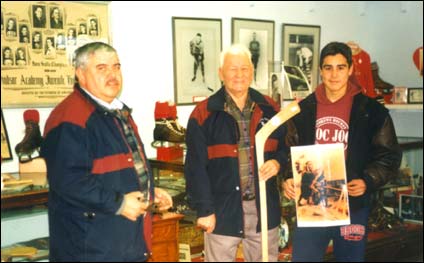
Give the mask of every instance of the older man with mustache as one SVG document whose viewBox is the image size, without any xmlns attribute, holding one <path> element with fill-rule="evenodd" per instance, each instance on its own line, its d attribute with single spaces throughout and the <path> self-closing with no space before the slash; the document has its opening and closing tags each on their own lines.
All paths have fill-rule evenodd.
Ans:
<svg viewBox="0 0 424 263">
<path fill-rule="evenodd" d="M 122 86 L 121 66 L 116 50 L 108 44 L 93 42 L 76 49 L 75 65 L 76 83 L 73 92 L 54 109 L 48 118 L 45 129 L 45 139 L 41 148 L 41 154 L 46 160 L 49 185 L 49 202 L 50 261 L 146 261 L 150 250 L 151 232 L 151 216 L 148 208 L 150 204 L 156 203 L 160 210 L 165 210 L 172 206 L 172 199 L 165 191 L 154 187 L 153 178 L 137 128 L 131 115 L 131 110 L 117 98 Z"/>
</svg>

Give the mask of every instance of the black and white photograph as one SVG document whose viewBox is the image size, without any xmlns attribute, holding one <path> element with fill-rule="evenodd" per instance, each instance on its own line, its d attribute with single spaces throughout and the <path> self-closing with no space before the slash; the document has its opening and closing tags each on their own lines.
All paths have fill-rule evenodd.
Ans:
<svg viewBox="0 0 424 263">
<path fill-rule="evenodd" d="M 5 35 L 7 39 L 13 39 L 17 37 L 17 18 L 13 16 L 11 17 L 6 17 L 5 31 Z"/>
<path fill-rule="evenodd" d="M 271 98 L 281 107 L 283 102 L 283 95 L 282 80 L 281 76 L 282 76 L 281 72 L 271 72 L 270 74 L 269 89 L 269 93 Z"/>
<path fill-rule="evenodd" d="M 232 18 L 232 43 L 239 43 L 245 45 L 250 50 L 252 57 L 252 62 L 254 69 L 254 77 L 251 86 L 264 94 L 269 95 L 268 90 L 268 85 L 270 69 L 269 66 L 274 62 L 274 21 L 264 20 L 259 20 L 239 18 Z"/>
<path fill-rule="evenodd" d="M 50 18 L 50 28 L 53 29 L 63 29 L 63 9 L 58 6 L 51 6 L 49 10 L 50 15 L 49 20 Z"/>
<path fill-rule="evenodd" d="M 24 66 L 28 65 L 27 54 L 26 48 L 22 46 L 17 48 L 15 53 L 16 55 L 16 60 L 15 58 L 16 64 L 16 66 Z"/>
<path fill-rule="evenodd" d="M 31 16 L 32 14 L 32 24 L 34 28 L 45 28 L 46 26 L 46 6 L 44 5 L 33 5 L 31 9 L 32 11 Z"/>
<path fill-rule="evenodd" d="M 313 90 L 317 87 L 319 80 L 319 63 L 320 41 L 320 26 L 314 25 L 283 24 L 283 30 L 282 34 L 283 38 L 282 45 L 282 56 L 285 65 L 299 67 L 299 68 L 307 78 L 309 84 Z"/>
<path fill-rule="evenodd" d="M 40 51 L 42 49 L 43 45 L 42 36 L 42 32 L 40 31 L 34 31 L 32 34 L 32 47 L 33 51 Z"/>
<path fill-rule="evenodd" d="M 14 64 L 13 54 L 12 49 L 8 46 L 4 46 L 6 47 L 2 47 L 2 65 L 6 67 L 9 66 L 13 66 Z"/>
<path fill-rule="evenodd" d="M 91 17 L 88 19 L 89 31 L 88 29 L 89 36 L 96 37 L 99 35 L 99 30 L 98 19 L 95 17 Z"/>
<path fill-rule="evenodd" d="M 399 216 L 405 221 L 413 222 L 422 224 L 423 222 L 423 196 L 402 194 L 398 197 L 400 198 L 399 203 Z"/>
<path fill-rule="evenodd" d="M 26 24 L 19 24 L 19 43 L 30 43 L 30 33 L 29 26 Z"/>
<path fill-rule="evenodd" d="M 207 98 L 220 88 L 221 84 L 218 73 L 219 65 L 219 57 L 222 45 L 222 39 L 221 30 L 222 24 L 221 19 L 195 18 L 173 17 L 174 68 L 174 73 L 175 101 L 178 105 L 193 104 Z"/>
</svg>

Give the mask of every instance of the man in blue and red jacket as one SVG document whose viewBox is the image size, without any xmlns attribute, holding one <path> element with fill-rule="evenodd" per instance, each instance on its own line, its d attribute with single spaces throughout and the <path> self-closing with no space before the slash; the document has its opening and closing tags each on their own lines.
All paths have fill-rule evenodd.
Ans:
<svg viewBox="0 0 424 263">
<path fill-rule="evenodd" d="M 225 86 L 208 99 L 198 104 L 190 116 L 186 135 L 187 151 L 185 166 L 186 188 L 190 205 L 196 210 L 198 218 L 197 225 L 205 230 L 205 261 L 234 261 L 238 244 L 242 242 L 245 261 L 262 261 L 261 248 L 259 190 L 259 180 L 266 180 L 267 190 L 267 203 L 269 238 L 269 261 L 277 261 L 278 251 L 278 226 L 280 222 L 280 201 L 276 177 L 287 158 L 283 140 L 285 128 L 282 126 L 271 135 L 265 145 L 265 162 L 262 167 L 257 167 L 255 151 L 255 133 L 279 111 L 279 107 L 268 97 L 249 87 L 253 79 L 253 68 L 250 51 L 242 45 L 233 45 L 221 54 L 221 64 L 219 75 Z"/>
<path fill-rule="evenodd" d="M 147 211 L 148 205 L 154 202 L 163 210 L 172 206 L 172 198 L 164 191 L 154 187 L 152 175 L 137 128 L 130 114 L 129 108 L 116 98 L 122 87 L 122 79 L 121 66 L 115 49 L 107 44 L 95 42 L 83 46 L 76 50 L 75 66 L 77 82 L 73 92 L 54 109 L 48 118 L 44 132 L 45 138 L 41 148 L 41 154 L 46 160 L 49 185 L 49 195 L 48 208 L 50 239 L 50 261 L 146 261 L 150 250 L 151 234 L 151 215 Z"/>
</svg>

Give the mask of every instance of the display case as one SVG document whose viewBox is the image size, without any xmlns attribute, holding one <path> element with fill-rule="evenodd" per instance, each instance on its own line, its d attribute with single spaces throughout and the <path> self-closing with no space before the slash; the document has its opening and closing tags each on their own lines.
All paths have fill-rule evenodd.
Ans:
<svg viewBox="0 0 424 263">
<path fill-rule="evenodd" d="M 422 224 L 404 223 L 398 216 L 398 212 L 396 208 L 398 203 L 393 201 L 393 196 L 398 196 L 400 191 L 403 191 L 404 187 L 408 187 L 415 193 L 422 195 L 422 154 L 423 142 L 422 138 L 410 137 L 399 137 L 398 140 L 403 152 L 402 169 L 407 168 L 411 169 L 411 176 L 407 182 L 403 181 L 395 180 L 380 189 L 375 198 L 373 211 L 375 211 L 374 217 L 379 215 L 378 220 L 370 218 L 370 225 L 377 221 L 381 225 L 374 225 L 369 234 L 366 255 L 366 260 L 375 261 L 382 261 L 390 259 L 400 259 L 420 253 L 423 241 L 423 233 Z M 183 179 L 181 174 L 184 170 L 184 163 L 183 158 L 167 161 L 160 161 L 154 158 L 149 159 L 151 164 L 157 185 L 166 189 L 176 196 L 184 194 Z M 294 224 L 295 218 L 295 210 L 293 201 L 286 200 L 282 202 L 282 208 L 283 216 L 290 224 Z M 287 261 L 291 260 L 291 253 L 290 236 L 288 246 L 281 250 L 279 258 L 280 261 Z M 186 238 L 187 234 L 180 231 L 180 242 L 188 242 L 196 240 L 196 236 L 204 237 L 192 231 L 191 236 Z M 196 218 L 193 218 L 191 223 L 185 220 L 181 229 L 185 231 L 189 231 L 188 227 L 193 227 Z M 325 258 L 326 261 L 335 261 L 331 245 Z M 195 245 L 197 252 L 203 244 L 202 240 Z M 386 210 L 392 208 L 390 213 Z M 388 194 L 391 198 L 387 199 Z"/>
<path fill-rule="evenodd" d="M 48 186 L 45 174 L 33 173 L 23 174 L 15 173 L 13 174 L 2 174 L 9 179 L 1 194 L 1 230 L 2 261 L 14 261 L 18 260 L 31 261 L 36 261 L 48 259 L 48 218 L 47 214 Z M 184 216 L 176 213 L 167 213 L 165 214 L 154 214 L 153 221 L 152 254 L 148 261 L 155 262 L 173 262 L 178 261 L 179 255 L 178 250 L 179 222 Z"/>
</svg>

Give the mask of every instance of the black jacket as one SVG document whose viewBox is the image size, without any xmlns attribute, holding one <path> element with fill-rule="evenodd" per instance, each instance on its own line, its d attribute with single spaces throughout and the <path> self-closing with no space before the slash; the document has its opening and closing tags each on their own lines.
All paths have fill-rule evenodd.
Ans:
<svg viewBox="0 0 424 263">
<path fill-rule="evenodd" d="M 347 180 L 350 181 L 354 179 L 362 179 L 366 182 L 367 189 L 364 195 L 357 197 L 349 196 L 350 209 L 356 209 L 369 206 L 370 194 L 375 191 L 397 175 L 401 160 L 402 154 L 401 150 L 398 144 L 393 122 L 386 108 L 374 100 L 362 94 L 356 94 L 353 99 L 353 103 L 350 115 L 348 145 L 346 163 Z M 311 145 L 315 144 L 315 129 L 317 109 L 317 101 L 315 93 L 313 93 L 299 103 L 302 111 L 288 122 L 288 133 L 286 137 L 286 144 L 289 146 L 300 145 Z M 293 177 L 290 165 L 285 170 L 284 175 L 285 179 Z M 290 156 L 289 163 L 291 163 Z"/>
</svg>

